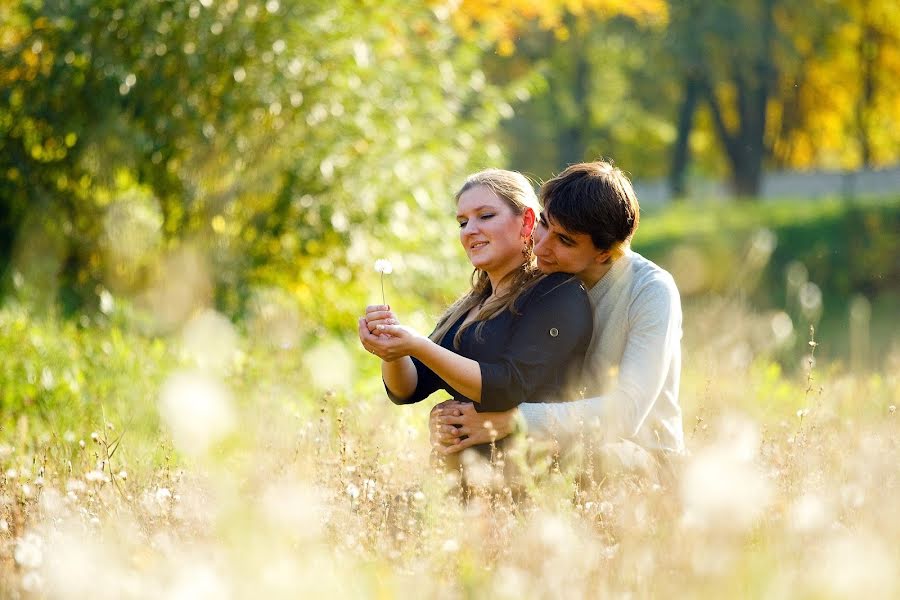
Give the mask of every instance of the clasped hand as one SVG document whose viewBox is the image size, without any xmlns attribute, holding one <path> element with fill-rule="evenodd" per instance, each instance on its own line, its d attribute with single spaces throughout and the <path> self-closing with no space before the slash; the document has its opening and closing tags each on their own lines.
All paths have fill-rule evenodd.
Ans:
<svg viewBox="0 0 900 600">
<path fill-rule="evenodd" d="M 427 339 L 408 327 L 401 325 L 395 314 L 385 305 L 371 305 L 366 307 L 366 315 L 358 320 L 359 337 L 362 344 L 368 351 L 378 356 L 383 360 L 389 362 L 414 354 L 418 345 Z"/>
<path fill-rule="evenodd" d="M 430 441 L 435 451 L 443 455 L 455 454 L 466 448 L 480 444 L 487 444 L 506 437 L 512 433 L 515 428 L 516 409 L 503 412 L 478 413 L 471 402 L 460 402 L 453 400 L 447 400 L 434 406 L 429 416 Z"/>
</svg>

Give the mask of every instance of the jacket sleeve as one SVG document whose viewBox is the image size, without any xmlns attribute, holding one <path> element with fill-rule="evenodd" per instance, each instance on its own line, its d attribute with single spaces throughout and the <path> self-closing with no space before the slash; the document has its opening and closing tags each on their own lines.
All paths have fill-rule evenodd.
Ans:
<svg viewBox="0 0 900 600">
<path fill-rule="evenodd" d="M 479 412 L 506 411 L 518 405 L 534 390 L 551 380 L 560 380 L 561 374 L 570 372 L 573 365 L 581 366 L 592 334 L 592 314 L 586 293 L 578 280 L 568 275 L 550 275 L 536 285 L 519 308 L 520 313 L 514 322 L 512 335 L 499 360 L 489 363 L 480 363 L 482 382 L 481 402 L 476 405 Z"/>
<path fill-rule="evenodd" d="M 415 358 L 411 358 L 416 370 L 417 380 L 416 387 L 412 394 L 406 398 L 402 398 L 396 395 L 389 389 L 385 382 L 385 390 L 389 398 L 394 404 L 403 405 L 416 403 L 426 398 L 439 389 L 449 389 L 449 386 L 433 371 Z"/>
</svg>

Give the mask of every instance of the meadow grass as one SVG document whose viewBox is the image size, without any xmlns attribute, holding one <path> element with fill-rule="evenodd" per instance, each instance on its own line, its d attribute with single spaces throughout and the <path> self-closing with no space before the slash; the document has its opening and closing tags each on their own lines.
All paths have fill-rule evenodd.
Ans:
<svg viewBox="0 0 900 600">
<path fill-rule="evenodd" d="M 351 322 L 344 337 L 331 335 L 266 296 L 256 315 L 236 324 L 212 309 L 200 307 L 175 331 L 162 336 L 124 299 L 102 302 L 100 312 L 64 319 L 27 301 L 8 300 L 0 312 L 0 598 L 128 598 L 463 597 L 891 598 L 900 594 L 900 547 L 898 418 L 900 351 L 894 328 L 895 306 L 855 324 L 844 310 L 833 316 L 855 342 L 809 326 L 822 317 L 822 305 L 802 301 L 810 280 L 786 289 L 780 303 L 754 303 L 757 286 L 783 274 L 770 272 L 779 247 L 795 243 L 788 226 L 831 231 L 847 204 L 731 207 L 737 234 L 711 229 L 729 253 L 725 260 L 709 250 L 677 252 L 680 240 L 664 252 L 683 287 L 701 255 L 712 278 L 727 274 L 732 282 L 685 293 L 682 400 L 688 455 L 674 465 L 675 478 L 658 481 L 620 470 L 602 470 L 589 451 L 585 461 L 550 460 L 543 440 L 531 441 L 532 461 L 514 482 L 500 477 L 500 466 L 466 458 L 467 485 L 431 457 L 426 422 L 431 403 L 397 408 L 385 398 L 376 360 L 358 346 Z M 649 249 L 664 239 L 669 220 L 684 232 L 691 207 L 678 207 L 641 229 Z M 875 245 L 897 246 L 878 219 L 869 225 Z M 840 290 L 841 274 L 820 290 Z M 502 462 L 517 463 L 519 456 L 509 451 Z M 819 215 L 798 220 L 796 211 Z"/>
<path fill-rule="evenodd" d="M 190 349 L 190 340 L 151 341 L 108 322 L 84 328 L 10 308 L 3 309 L 5 359 L 4 408 L 0 450 L 0 596 L 11 598 L 81 598 L 482 597 L 720 597 L 813 598 L 891 597 L 900 592 L 900 518 L 897 513 L 898 463 L 897 369 L 852 374 L 841 367 L 814 364 L 814 352 L 796 357 L 807 367 L 786 375 L 763 347 L 740 348 L 759 326 L 759 317 L 734 301 L 706 317 L 699 332 L 688 313 L 682 398 L 690 456 L 678 465 L 679 479 L 661 484 L 623 472 L 584 473 L 580 465 L 538 465 L 513 489 L 490 475 L 461 493 L 459 477 L 430 461 L 426 425 L 428 406 L 394 407 L 383 397 L 373 359 L 351 344 L 309 357 L 291 348 L 275 348 L 238 336 L 211 335 L 216 347 Z M 10 411 L 10 398 L 30 397 Z M 202 361 L 216 350 L 221 361 Z"/>
</svg>

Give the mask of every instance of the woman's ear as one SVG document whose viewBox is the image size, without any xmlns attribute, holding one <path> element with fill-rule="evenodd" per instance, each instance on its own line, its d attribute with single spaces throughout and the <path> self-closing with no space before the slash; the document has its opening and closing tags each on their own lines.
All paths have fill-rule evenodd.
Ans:
<svg viewBox="0 0 900 600">
<path fill-rule="evenodd" d="M 522 217 L 523 219 L 523 225 L 521 235 L 524 238 L 529 238 L 532 234 L 536 220 L 536 215 L 534 210 L 529 207 L 525 207 Z"/>
</svg>

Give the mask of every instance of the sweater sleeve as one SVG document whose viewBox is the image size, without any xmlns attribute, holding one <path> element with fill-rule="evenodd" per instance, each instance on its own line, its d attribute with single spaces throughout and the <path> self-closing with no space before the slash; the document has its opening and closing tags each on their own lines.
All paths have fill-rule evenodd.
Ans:
<svg viewBox="0 0 900 600">
<path fill-rule="evenodd" d="M 513 325 L 514 329 L 508 344 L 497 361 L 479 363 L 482 379 L 481 402 L 476 405 L 478 412 L 495 412 L 508 410 L 522 403 L 529 393 L 545 385 L 547 381 L 561 381 L 564 373 L 570 372 L 573 365 L 581 366 L 592 332 L 592 314 L 586 294 L 579 281 L 571 276 L 559 274 L 547 277 L 532 289 L 519 309 L 520 313 Z"/>
<path fill-rule="evenodd" d="M 628 335 L 616 383 L 610 391 L 603 395 L 570 402 L 522 405 L 520 410 L 531 432 L 547 435 L 570 435 L 576 433 L 581 426 L 598 423 L 612 435 L 618 437 L 633 438 L 642 427 L 656 400 L 663 391 L 669 365 L 680 358 L 681 324 L 682 317 L 679 296 L 673 281 L 660 279 L 656 281 L 635 298 L 629 312 Z"/>
</svg>

